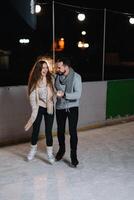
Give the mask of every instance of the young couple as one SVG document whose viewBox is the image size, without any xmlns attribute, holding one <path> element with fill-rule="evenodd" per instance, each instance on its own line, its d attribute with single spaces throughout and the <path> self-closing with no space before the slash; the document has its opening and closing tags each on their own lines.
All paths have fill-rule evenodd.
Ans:
<svg viewBox="0 0 134 200">
<path fill-rule="evenodd" d="M 27 157 L 29 161 L 33 159 L 37 151 L 37 145 L 39 133 L 40 125 L 44 115 L 46 143 L 46 147 L 48 160 L 52 165 L 56 161 L 61 160 L 64 155 L 66 150 L 65 145 L 65 129 L 67 117 L 69 123 L 70 145 L 70 153 L 71 163 L 74 168 L 79 164 L 77 157 L 77 147 L 78 141 L 77 130 L 77 126 L 79 111 L 79 101 L 81 96 L 82 88 L 82 83 L 81 76 L 72 69 L 70 61 L 68 58 L 61 58 L 56 61 L 56 73 L 53 77 L 49 70 L 48 62 L 42 59 L 37 60 L 32 69 L 29 76 L 28 85 L 28 92 L 31 106 L 32 110 L 31 116 L 25 127 L 26 132 L 32 125 L 33 127 L 31 142 L 31 147 Z M 54 107 L 56 106 L 57 135 L 59 144 L 59 149 L 55 157 L 53 151 L 53 141 L 52 130 L 54 118 Z M 56 95 L 56 105 L 54 105 L 54 99 Z"/>
</svg>

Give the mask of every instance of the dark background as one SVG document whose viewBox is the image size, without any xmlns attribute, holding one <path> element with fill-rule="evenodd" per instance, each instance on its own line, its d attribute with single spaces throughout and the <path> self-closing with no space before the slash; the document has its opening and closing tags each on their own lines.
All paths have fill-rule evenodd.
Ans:
<svg viewBox="0 0 134 200">
<path fill-rule="evenodd" d="M 71 58 L 74 69 L 81 74 L 83 81 L 98 81 L 103 80 L 126 79 L 134 79 L 134 25 L 130 25 L 128 22 L 129 16 L 133 16 L 134 10 L 125 5 L 118 8 L 116 4 L 108 4 L 108 5 L 96 2 L 91 2 L 83 0 L 84 1 L 55 1 L 55 39 L 57 40 L 62 37 L 65 39 L 65 47 L 63 51 L 56 51 L 56 57 L 63 55 L 67 55 Z M 52 56 L 52 1 L 38 1 L 42 7 L 42 12 L 37 15 L 32 15 L 30 12 L 30 0 L 11 0 L 7 2 L 3 1 L 2 0 L 0 8 L 0 86 L 15 85 L 25 85 L 27 84 L 29 72 L 38 55 L 48 55 Z M 103 66 L 104 36 L 104 8 L 106 8 L 105 56 L 105 62 Z M 81 40 L 89 43 L 89 48 L 85 49 L 80 49 L 76 46 L 79 40 Z M 80 23 L 77 19 L 77 15 L 80 11 L 86 14 L 86 20 Z M 30 38 L 30 43 L 23 45 L 19 43 L 20 38 Z M 81 35 L 81 30 L 86 30 L 87 34 L 85 37 Z"/>
</svg>

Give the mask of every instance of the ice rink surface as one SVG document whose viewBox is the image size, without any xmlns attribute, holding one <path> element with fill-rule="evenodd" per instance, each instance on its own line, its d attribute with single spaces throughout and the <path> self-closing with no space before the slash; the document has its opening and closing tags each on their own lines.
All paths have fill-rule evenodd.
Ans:
<svg viewBox="0 0 134 200">
<path fill-rule="evenodd" d="M 80 163 L 77 168 L 72 168 L 70 165 L 70 154 L 69 135 L 66 135 L 66 153 L 63 160 L 54 163 L 54 165 L 50 165 L 47 161 L 45 139 L 38 140 L 38 151 L 34 160 L 29 162 L 26 161 L 26 156 L 29 150 L 30 143 L 19 144 L 11 146 L 1 147 L 0 152 L 0 200 L 134 200 L 134 122 L 132 122 L 117 124 L 118 125 L 107 126 L 100 128 L 77 132 L 79 140 L 78 145 L 78 158 Z M 54 140 L 54 153 L 56 154 L 58 147 L 57 137 L 55 135 Z"/>
</svg>

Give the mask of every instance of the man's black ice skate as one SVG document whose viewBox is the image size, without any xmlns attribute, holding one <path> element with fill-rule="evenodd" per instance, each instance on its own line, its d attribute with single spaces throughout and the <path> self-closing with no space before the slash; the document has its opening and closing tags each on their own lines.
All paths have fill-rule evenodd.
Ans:
<svg viewBox="0 0 134 200">
<path fill-rule="evenodd" d="M 58 161 L 60 161 L 64 155 L 65 153 L 65 148 L 60 148 L 56 155 L 55 159 Z"/>
</svg>

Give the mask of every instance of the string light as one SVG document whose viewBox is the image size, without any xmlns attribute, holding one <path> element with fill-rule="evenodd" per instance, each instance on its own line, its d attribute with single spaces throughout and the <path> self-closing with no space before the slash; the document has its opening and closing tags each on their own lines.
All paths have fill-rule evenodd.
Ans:
<svg viewBox="0 0 134 200">
<path fill-rule="evenodd" d="M 130 17 L 129 20 L 130 24 L 134 24 L 134 17 Z"/>
<path fill-rule="evenodd" d="M 82 35 L 86 35 L 86 31 L 82 31 L 81 33 Z"/>
<path fill-rule="evenodd" d="M 85 14 L 81 13 L 79 13 L 77 17 L 79 21 L 84 21 L 85 19 Z"/>
<path fill-rule="evenodd" d="M 41 6 L 38 4 L 36 4 L 35 7 L 35 13 L 40 13 L 41 11 Z"/>
</svg>

